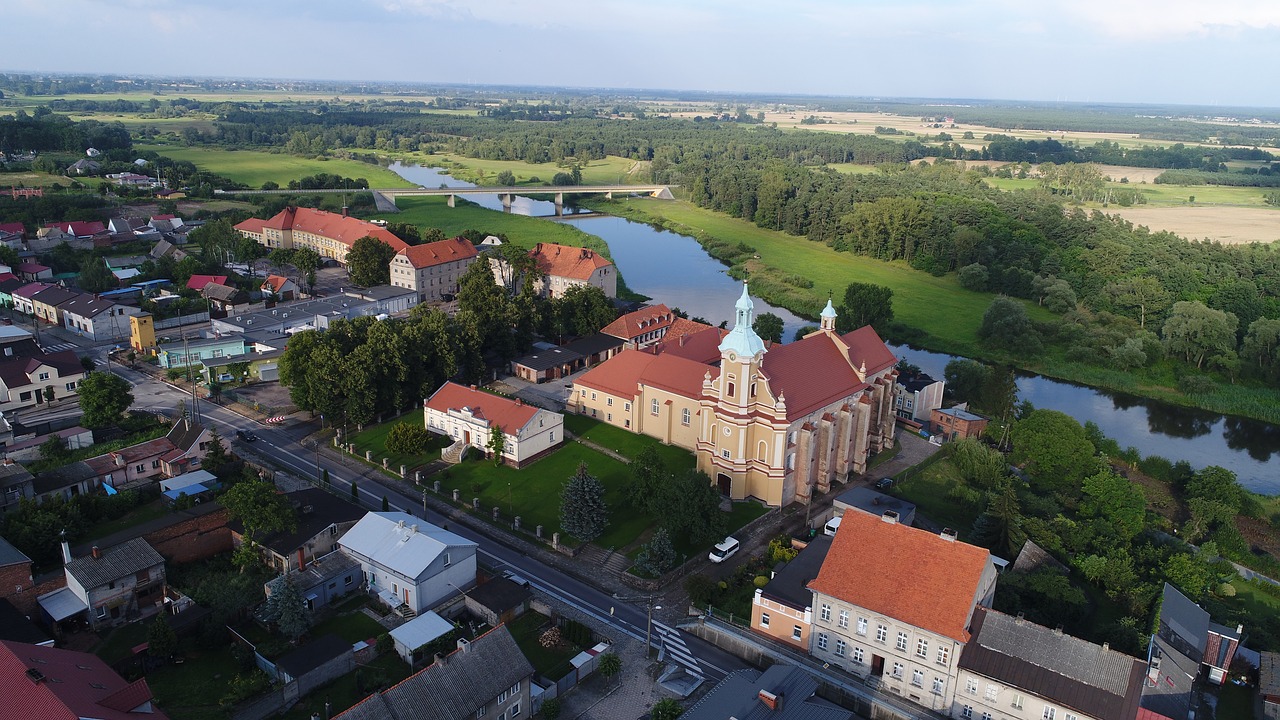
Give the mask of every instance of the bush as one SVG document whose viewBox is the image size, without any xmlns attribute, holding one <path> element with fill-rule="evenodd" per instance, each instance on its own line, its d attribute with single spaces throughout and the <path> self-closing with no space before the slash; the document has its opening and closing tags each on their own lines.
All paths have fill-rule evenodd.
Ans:
<svg viewBox="0 0 1280 720">
<path fill-rule="evenodd" d="M 713 602 L 716 592 L 716 584 L 704 574 L 696 574 L 689 577 L 684 584 L 684 588 L 694 605 L 704 606 Z"/>
<path fill-rule="evenodd" d="M 416 455 L 424 449 L 429 439 L 429 435 L 424 427 L 415 423 L 402 422 L 395 425 L 388 434 L 385 444 L 386 449 L 390 452 L 403 455 Z"/>
<path fill-rule="evenodd" d="M 1218 587 L 1217 594 L 1222 597 L 1234 597 L 1237 593 L 1236 588 L 1230 583 L 1224 582 Z"/>
<path fill-rule="evenodd" d="M 394 649 L 394 641 L 389 633 L 383 633 L 378 636 L 376 644 L 376 650 L 378 654 L 386 654 Z"/>
<path fill-rule="evenodd" d="M 762 588 L 768 584 L 770 580 L 768 576 L 763 575 L 759 575 L 754 577 L 753 582 L 754 586 L 758 588 Z"/>
<path fill-rule="evenodd" d="M 561 701 L 557 698 L 551 698 L 543 702 L 541 710 L 541 714 L 544 720 L 555 720 L 559 717 L 561 710 Z"/>
</svg>

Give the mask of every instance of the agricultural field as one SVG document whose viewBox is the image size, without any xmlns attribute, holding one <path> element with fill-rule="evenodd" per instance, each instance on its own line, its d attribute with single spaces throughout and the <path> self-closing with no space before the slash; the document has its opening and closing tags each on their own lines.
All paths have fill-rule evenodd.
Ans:
<svg viewBox="0 0 1280 720">
<path fill-rule="evenodd" d="M 135 149 L 151 150 L 174 159 L 189 161 L 200 168 L 255 188 L 269 181 L 275 182 L 283 187 L 290 181 L 322 173 L 334 174 L 352 178 L 366 178 L 372 188 L 384 187 L 389 188 L 412 187 L 411 183 L 383 167 L 353 160 L 336 158 L 328 159 L 305 158 L 291 155 L 252 150 L 228 150 L 213 148 L 155 144 L 136 144 Z"/>
<path fill-rule="evenodd" d="M 1267 243 L 1280 241 L 1280 209 L 1260 207 L 1201 206 L 1198 193 L 1196 205 L 1185 205 L 1181 207 L 1110 207 L 1107 211 L 1121 216 L 1137 225 L 1144 225 L 1154 231 L 1168 231 L 1190 239 L 1208 239 L 1227 244 L 1241 244 L 1253 242 Z M 1203 190 L 1201 186 L 1190 190 Z"/>
<path fill-rule="evenodd" d="M 32 171 L 24 171 L 22 172 L 14 172 L 0 173 L 0 188 L 7 188 L 11 186 L 24 187 L 48 187 L 56 184 L 68 188 L 73 181 L 79 180 L 96 188 L 97 184 L 101 179 L 88 177 L 75 178 Z"/>
</svg>

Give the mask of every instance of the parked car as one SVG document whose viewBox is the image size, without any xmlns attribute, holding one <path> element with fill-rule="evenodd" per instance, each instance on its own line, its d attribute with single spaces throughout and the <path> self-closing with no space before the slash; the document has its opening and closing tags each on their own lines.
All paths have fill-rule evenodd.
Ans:
<svg viewBox="0 0 1280 720">
<path fill-rule="evenodd" d="M 876 490 L 883 491 L 890 489 L 895 483 L 895 479 L 891 477 L 887 477 L 879 480 L 874 483 L 874 487 Z"/>
<path fill-rule="evenodd" d="M 712 562 L 717 563 L 722 562 L 736 553 L 740 548 L 740 543 L 733 537 L 729 536 L 715 546 L 709 553 L 709 558 Z"/>
<path fill-rule="evenodd" d="M 258 438 L 252 430 L 237 430 L 236 435 L 238 438 L 246 442 L 255 442 Z"/>
</svg>

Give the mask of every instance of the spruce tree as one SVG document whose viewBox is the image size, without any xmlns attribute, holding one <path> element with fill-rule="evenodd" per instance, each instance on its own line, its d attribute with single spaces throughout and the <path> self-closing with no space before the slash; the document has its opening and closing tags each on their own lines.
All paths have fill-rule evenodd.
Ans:
<svg viewBox="0 0 1280 720">
<path fill-rule="evenodd" d="M 561 528 L 583 542 L 590 542 L 600 536 L 608 524 L 608 511 L 604 501 L 604 488 L 598 479 L 589 473 L 586 463 L 580 463 L 574 475 L 566 482 L 561 495 L 562 502 L 560 514 Z"/>
</svg>

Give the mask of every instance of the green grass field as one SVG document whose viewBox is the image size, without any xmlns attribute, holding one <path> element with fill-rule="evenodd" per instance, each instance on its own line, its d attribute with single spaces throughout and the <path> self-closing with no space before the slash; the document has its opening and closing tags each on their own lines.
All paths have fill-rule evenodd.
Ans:
<svg viewBox="0 0 1280 720">
<path fill-rule="evenodd" d="M 983 509 L 964 506 L 948 497 L 948 492 L 957 485 L 963 484 L 963 480 L 955 466 L 948 460 L 943 459 L 933 463 L 921 472 L 895 486 L 891 493 L 917 505 L 918 513 L 943 526 L 955 529 L 962 540 L 967 540 L 972 532 L 972 524 Z"/>
<path fill-rule="evenodd" d="M 825 166 L 842 174 L 873 174 L 878 172 L 877 167 L 873 165 L 860 164 L 854 163 L 831 163 Z"/>
<path fill-rule="evenodd" d="M 570 661 L 583 649 L 564 640 L 556 647 L 546 648 L 540 644 L 539 639 L 544 627 L 552 625 L 550 618 L 530 610 L 506 625 L 522 652 L 539 675 L 549 679 L 557 680 L 564 676 L 571 668 Z"/>
<path fill-rule="evenodd" d="M 416 455 L 405 455 L 389 452 L 385 447 L 387 436 L 393 427 L 402 422 L 412 423 L 422 427 L 424 422 L 422 412 L 411 412 L 380 424 L 371 426 L 362 431 L 351 436 L 351 442 L 356 445 L 359 457 L 363 457 L 365 450 L 373 450 L 375 462 L 380 464 L 382 457 L 389 458 L 391 469 L 396 472 L 402 463 L 411 469 L 440 458 L 440 449 L 450 444 L 448 438 L 438 441 L 429 442 L 423 452 Z"/>
<path fill-rule="evenodd" d="M 424 228 L 431 227 L 438 228 L 450 237 L 471 229 L 492 234 L 502 234 L 519 246 L 532 248 L 538 241 L 580 246 L 597 239 L 569 225 L 526 216 L 487 209 L 459 198 L 454 208 L 448 208 L 446 197 L 403 197 L 396 200 L 401 212 L 379 214 L 371 216 L 393 222 L 410 223 Z"/>
<path fill-rule="evenodd" d="M 442 153 L 436 154 L 413 153 L 406 157 L 424 164 L 435 165 L 448 169 L 451 175 L 461 180 L 467 180 L 483 185 L 496 185 L 496 175 L 505 170 L 512 171 L 519 184 L 539 185 L 550 182 L 556 173 L 569 171 L 569 167 L 550 162 L 537 164 L 518 161 L 487 160 Z M 625 184 L 633 174 L 633 170 L 641 164 L 636 161 L 615 156 L 609 156 L 601 160 L 594 160 L 581 167 L 582 183 L 588 185 Z M 538 182 L 530 182 L 533 177 L 538 178 Z"/>
<path fill-rule="evenodd" d="M 77 180 L 95 189 L 102 179 L 90 177 L 75 178 L 32 171 L 0 173 L 0 188 L 6 189 L 11 186 L 24 187 L 47 187 L 57 184 L 63 187 L 70 187 L 71 183 Z"/>
<path fill-rule="evenodd" d="M 290 181 L 322 173 L 334 174 L 346 177 L 367 179 L 370 187 L 400 188 L 414 185 L 394 173 L 379 166 L 348 159 L 316 159 L 252 150 L 228 150 L 213 148 L 155 144 L 139 144 L 134 147 L 140 150 L 151 150 L 175 160 L 188 160 L 200 168 L 255 188 L 270 180 L 284 187 Z"/>
<path fill-rule="evenodd" d="M 1224 205 L 1254 207 L 1271 207 L 1264 201 L 1264 195 L 1271 188 L 1217 186 L 1213 185 L 1190 186 L 1148 183 L 1124 183 L 1110 182 L 1106 185 L 1111 188 L 1133 190 L 1142 194 L 1147 200 L 1146 207 L 1188 206 L 1190 197 L 1195 197 L 1195 205 Z M 1039 179 L 996 178 L 985 178 L 988 185 L 1003 190 L 1034 190 L 1040 188 Z M 1092 202 L 1082 204 L 1087 208 L 1104 209 L 1101 203 Z M 1113 204 L 1112 209 L 1121 207 Z"/>
</svg>

